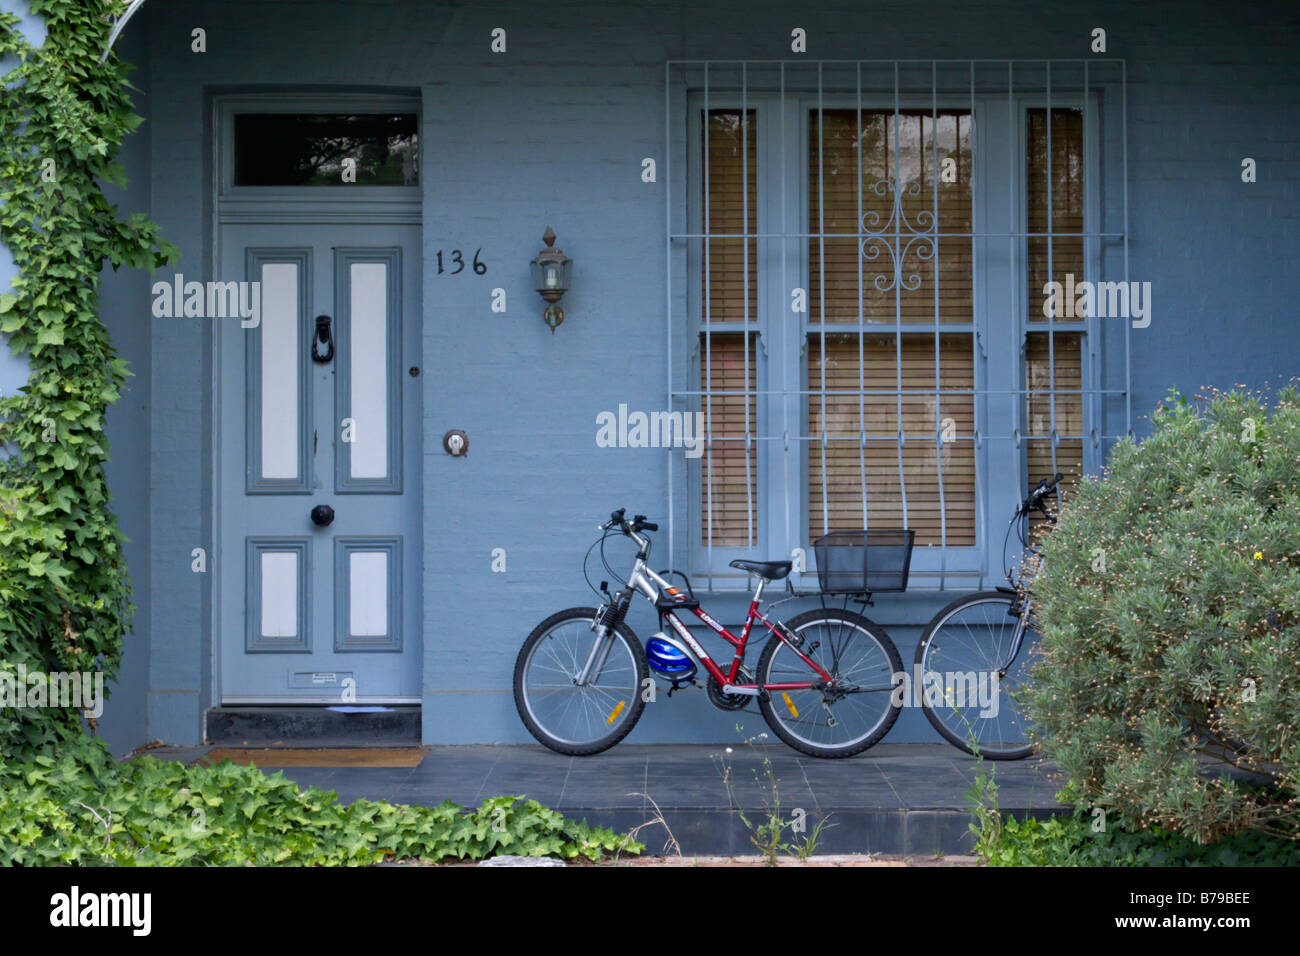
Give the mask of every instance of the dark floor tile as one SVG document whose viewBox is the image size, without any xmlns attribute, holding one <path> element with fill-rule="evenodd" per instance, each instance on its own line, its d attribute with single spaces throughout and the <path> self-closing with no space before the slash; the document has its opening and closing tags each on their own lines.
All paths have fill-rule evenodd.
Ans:
<svg viewBox="0 0 1300 956">
<path fill-rule="evenodd" d="M 558 805 L 562 808 L 572 807 L 595 808 L 642 808 L 645 804 L 644 795 L 647 791 L 644 766 L 628 765 L 620 770 L 589 767 L 584 763 L 573 768 L 565 779 Z"/>
<path fill-rule="evenodd" d="M 285 778 L 293 781 L 301 788 L 317 786 L 327 790 L 332 788 L 332 781 L 335 768 L 319 768 L 292 767 L 283 769 Z M 272 774 L 275 770 L 268 770 Z"/>
<path fill-rule="evenodd" d="M 477 801 L 480 795 L 485 793 L 485 785 L 495 765 L 494 761 L 476 757 L 456 757 L 456 758 L 431 761 L 427 759 L 413 769 L 404 782 L 404 786 L 416 786 L 436 790 L 452 791 L 468 795 L 469 799 Z"/>
<path fill-rule="evenodd" d="M 486 798 L 502 796 L 514 796 L 535 800 L 548 806 L 555 807 L 561 805 L 561 798 L 564 787 L 563 781 L 553 776 L 518 772 L 507 775 L 489 776 L 473 801 L 476 806 Z"/>
<path fill-rule="evenodd" d="M 477 808 L 482 803 L 477 791 L 458 790 L 422 783 L 409 783 L 398 786 L 385 794 L 385 798 L 391 802 L 401 804 L 416 805 L 429 808 L 438 806 L 449 799 L 460 807 Z"/>
<path fill-rule="evenodd" d="M 903 853 L 922 856 L 950 855 L 960 853 L 967 854 L 973 851 L 974 836 L 969 829 L 971 819 L 968 813 L 945 811 L 909 811 L 904 817 Z"/>
<path fill-rule="evenodd" d="M 890 811 L 855 809 L 838 809 L 823 814 L 826 821 L 818 838 L 817 853 L 886 854 L 902 853 L 905 839 L 901 813 Z"/>
<path fill-rule="evenodd" d="M 802 769 L 814 793 L 819 808 L 899 809 L 903 805 L 896 791 L 878 768 L 871 764 L 862 762 L 836 761 L 832 762 L 810 758 L 802 763 Z"/>
</svg>

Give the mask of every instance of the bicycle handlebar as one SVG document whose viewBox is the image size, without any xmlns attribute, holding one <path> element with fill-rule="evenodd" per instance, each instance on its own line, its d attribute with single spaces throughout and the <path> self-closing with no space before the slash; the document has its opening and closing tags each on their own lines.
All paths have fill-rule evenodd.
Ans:
<svg viewBox="0 0 1300 956">
<path fill-rule="evenodd" d="M 1024 500 L 1021 505 L 1021 513 L 1025 514 L 1036 509 L 1042 511 L 1046 514 L 1046 508 L 1043 501 L 1056 487 L 1064 477 L 1063 473 L 1058 472 L 1051 479 L 1045 478 L 1041 479 L 1035 487 Z"/>
<path fill-rule="evenodd" d="M 625 534 L 633 534 L 643 530 L 652 531 L 658 531 L 659 527 L 657 523 L 647 521 L 645 515 L 635 515 L 630 523 L 625 518 L 626 508 L 621 508 L 611 513 L 610 521 L 602 526 L 602 530 L 610 530 L 617 526 Z"/>
</svg>

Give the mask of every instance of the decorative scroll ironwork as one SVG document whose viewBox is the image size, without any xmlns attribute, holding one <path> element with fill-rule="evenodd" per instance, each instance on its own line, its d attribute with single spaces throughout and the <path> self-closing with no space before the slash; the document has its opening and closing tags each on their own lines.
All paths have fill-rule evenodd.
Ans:
<svg viewBox="0 0 1300 956">
<path fill-rule="evenodd" d="M 903 205 L 903 196 L 919 196 L 923 187 L 918 180 L 907 181 L 900 190 L 894 181 L 882 178 L 871 187 L 871 191 L 883 198 L 892 194 L 893 200 L 889 218 L 882 226 L 880 212 L 872 210 L 865 212 L 859 225 L 863 235 L 859 247 L 862 258 L 870 262 L 880 259 L 882 247 L 888 251 L 893 264 L 893 278 L 884 273 L 876 275 L 872 282 L 879 292 L 888 292 L 898 287 L 906 291 L 915 291 L 923 281 L 918 271 L 903 278 L 903 263 L 915 245 L 914 255 L 918 261 L 933 261 L 936 250 L 937 222 L 931 211 L 923 209 L 916 215 L 915 225 L 909 221 Z"/>
</svg>

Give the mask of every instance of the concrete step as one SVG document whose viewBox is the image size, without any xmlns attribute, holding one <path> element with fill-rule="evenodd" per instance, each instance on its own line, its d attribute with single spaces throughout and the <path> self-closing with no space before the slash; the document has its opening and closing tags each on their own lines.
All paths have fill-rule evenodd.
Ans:
<svg viewBox="0 0 1300 956">
<path fill-rule="evenodd" d="M 622 745 L 593 757 L 565 757 L 532 745 L 439 746 L 427 748 L 415 765 L 396 766 L 382 760 L 370 765 L 322 750 L 318 758 L 288 753 L 281 764 L 265 752 L 254 754 L 256 765 L 270 773 L 278 769 L 301 785 L 335 791 L 344 802 L 365 798 L 432 807 L 446 799 L 473 808 L 489 797 L 521 794 L 570 816 L 624 832 L 640 827 L 638 837 L 652 855 L 664 852 L 671 833 L 684 855 L 748 855 L 757 852 L 737 808 L 756 826 L 767 822 L 768 808 L 779 798 L 781 817 L 790 823 L 800 816 L 802 832 L 785 832 L 783 842 L 800 844 L 821 818 L 827 821 L 815 850 L 819 854 L 903 854 L 923 858 L 972 852 L 971 807 L 966 794 L 979 773 L 992 774 L 998 785 L 998 809 L 1005 816 L 1046 818 L 1054 812 L 1069 812 L 1054 799 L 1061 783 L 1053 765 L 1038 759 L 984 765 L 945 744 L 882 744 L 846 760 L 817 760 L 775 744 L 755 748 L 720 745 Z M 194 748 L 160 748 L 154 756 L 191 761 L 202 755 Z"/>
</svg>

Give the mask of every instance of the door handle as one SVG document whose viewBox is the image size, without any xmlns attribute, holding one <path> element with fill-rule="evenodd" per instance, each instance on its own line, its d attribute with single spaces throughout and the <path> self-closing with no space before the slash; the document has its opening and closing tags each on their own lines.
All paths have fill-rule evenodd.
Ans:
<svg viewBox="0 0 1300 956">
<path fill-rule="evenodd" d="M 318 315 L 316 319 L 315 333 L 312 340 L 311 357 L 317 363 L 324 364 L 329 362 L 333 359 L 335 351 L 331 333 L 331 318 L 327 315 Z M 322 355 L 318 348 L 322 345 L 327 346 L 327 351 Z"/>
<path fill-rule="evenodd" d="M 327 526 L 333 522 L 335 515 L 334 510 L 328 505 L 317 505 L 311 510 L 310 517 L 312 522 L 318 526 Z"/>
</svg>

